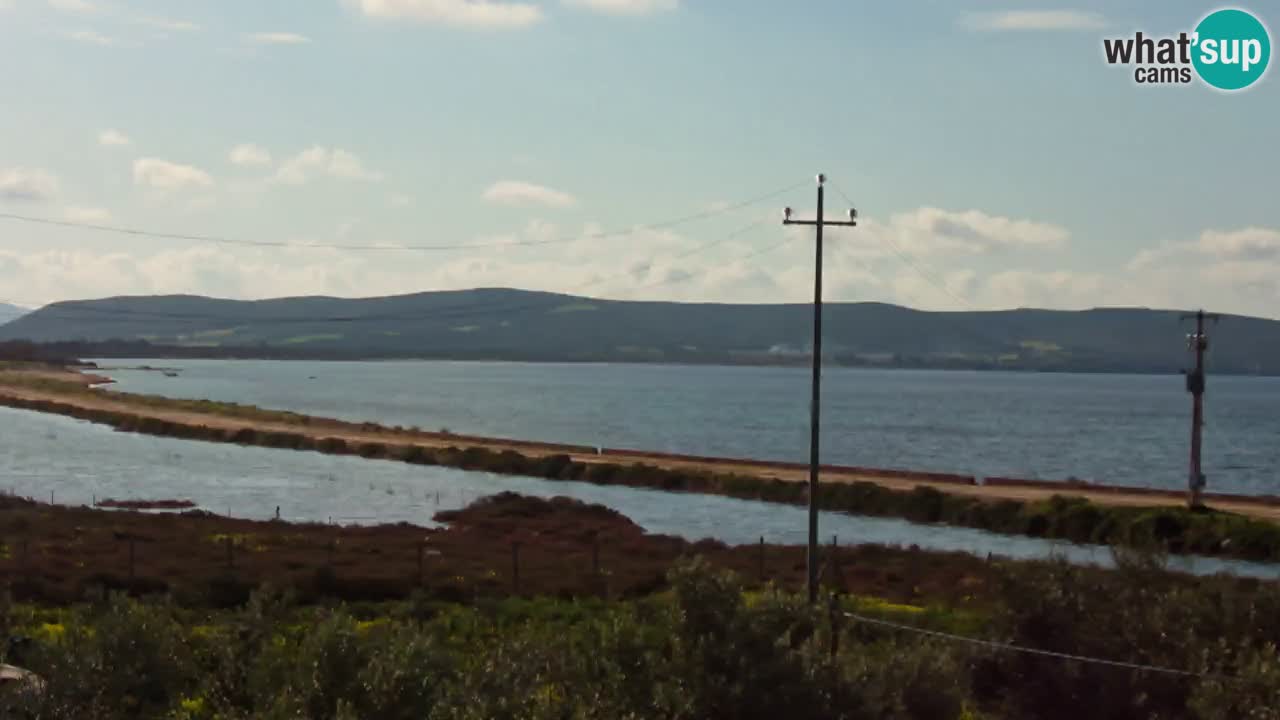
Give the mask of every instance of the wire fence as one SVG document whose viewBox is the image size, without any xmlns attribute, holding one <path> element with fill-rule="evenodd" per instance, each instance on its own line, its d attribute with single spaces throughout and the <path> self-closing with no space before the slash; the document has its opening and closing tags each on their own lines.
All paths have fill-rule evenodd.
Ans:
<svg viewBox="0 0 1280 720">
<path fill-rule="evenodd" d="M 256 533 L 248 528 L 218 527 L 216 535 L 198 535 L 197 546 L 171 547 L 134 525 L 112 525 L 111 534 L 84 544 L 80 535 L 84 528 L 77 524 L 75 545 L 85 554 L 78 558 L 57 534 L 7 530 L 0 540 L 0 577 L 22 584 L 47 573 L 51 555 L 55 564 L 90 563 L 104 590 L 111 582 L 109 568 L 124 572 L 114 583 L 127 590 L 162 588 L 171 577 L 156 577 L 157 559 L 178 560 L 184 570 L 195 574 L 240 573 L 245 581 L 258 582 L 280 577 L 288 570 L 323 569 L 332 584 L 343 582 L 334 575 L 342 569 L 352 574 L 347 583 L 374 582 L 383 593 L 392 580 L 398 593 L 463 579 L 463 572 L 498 594 L 569 592 L 612 597 L 644 587 L 647 570 L 635 571 L 636 558 L 648 553 L 593 530 L 575 534 L 548 547 L 533 533 L 527 538 L 438 542 L 443 536 L 423 535 L 420 527 L 398 526 L 395 534 L 365 535 L 361 530 L 376 530 L 347 523 L 380 520 L 371 516 L 330 516 L 325 531 L 306 534 L 282 520 L 279 506 L 266 518 L 223 516 L 228 521 L 268 522 Z M 834 591 L 829 595 L 830 653 L 839 653 L 842 621 L 1004 653 L 1012 653 L 1153 674 L 1226 682 L 1245 682 L 1241 677 L 1043 649 L 937 630 L 844 609 L 846 585 L 839 538 L 824 547 L 820 583 Z M 804 548 L 769 546 L 761 536 L 757 547 L 717 548 L 736 553 L 735 569 L 762 584 L 794 577 L 787 571 L 801 566 Z M 646 557 L 651 566 L 675 559 Z M 531 588 L 525 581 L 532 575 L 537 576 Z M 611 589 L 614 572 L 620 575 Z M 91 507 L 99 507 L 94 495 Z"/>
<path fill-rule="evenodd" d="M 1241 678 L 1178 669 L 1147 664 L 1112 660 L 1082 655 L 1031 648 L 1002 642 L 987 640 L 927 629 L 883 619 L 845 611 L 840 614 L 844 617 L 862 623 L 917 635 L 980 647 L 993 651 L 1019 653 L 1062 660 L 1126 669 L 1130 670 L 1204 679 L 1239 682 Z"/>
</svg>

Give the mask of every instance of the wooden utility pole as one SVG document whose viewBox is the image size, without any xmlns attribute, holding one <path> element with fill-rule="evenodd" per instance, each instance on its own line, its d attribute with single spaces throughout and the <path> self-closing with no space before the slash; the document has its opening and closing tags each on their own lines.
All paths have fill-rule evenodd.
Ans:
<svg viewBox="0 0 1280 720">
<path fill-rule="evenodd" d="M 824 195 L 825 175 L 819 174 L 817 178 L 817 211 L 815 220 L 793 220 L 791 207 L 784 210 L 784 225 L 810 225 L 815 227 L 816 235 L 812 363 L 811 406 L 810 462 L 808 499 L 809 503 L 807 564 L 808 596 L 811 604 L 816 602 L 818 591 L 818 531 L 817 502 L 819 473 L 820 395 L 822 344 L 822 310 L 823 230 L 825 225 L 852 227 L 856 226 L 857 210 L 849 209 L 847 221 L 827 221 L 824 217 Z"/>
<path fill-rule="evenodd" d="M 1196 313 L 1183 315 L 1182 320 L 1196 319 L 1196 332 L 1187 336 L 1188 349 L 1195 353 L 1195 369 L 1186 372 L 1186 386 L 1193 399 L 1188 490 L 1189 488 L 1188 503 L 1191 508 L 1201 507 L 1203 490 L 1206 484 L 1206 479 L 1202 469 L 1203 396 L 1206 388 L 1204 358 L 1209 342 L 1205 327 L 1205 319 L 1219 320 L 1219 316 L 1206 313 L 1202 309 Z"/>
</svg>

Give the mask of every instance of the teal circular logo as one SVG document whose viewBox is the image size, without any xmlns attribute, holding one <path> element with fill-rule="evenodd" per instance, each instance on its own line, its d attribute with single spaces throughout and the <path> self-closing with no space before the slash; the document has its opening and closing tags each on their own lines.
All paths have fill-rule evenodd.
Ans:
<svg viewBox="0 0 1280 720">
<path fill-rule="evenodd" d="M 1241 90 L 1257 82 L 1265 73 L 1270 60 L 1271 42 L 1266 26 L 1251 13 L 1236 9 L 1223 9 L 1209 14 L 1196 27 L 1192 62 L 1201 79 L 1214 88 L 1227 91 Z"/>
</svg>

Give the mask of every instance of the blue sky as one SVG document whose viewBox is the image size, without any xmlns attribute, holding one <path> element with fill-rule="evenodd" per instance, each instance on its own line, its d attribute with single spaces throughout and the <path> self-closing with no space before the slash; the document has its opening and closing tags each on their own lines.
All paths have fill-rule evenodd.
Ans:
<svg viewBox="0 0 1280 720">
<path fill-rule="evenodd" d="M 448 252 L 264 248 L 152 238 L 0 220 L 0 299 L 32 305 L 71 297 L 179 292 L 251 297 L 320 293 L 351 296 L 494 285 L 569 291 L 612 297 L 755 302 L 804 301 L 811 281 L 811 241 L 776 222 L 783 204 L 812 213 L 812 174 L 823 171 L 854 199 L 865 221 L 857 231 L 832 233 L 828 257 L 829 299 L 888 301 L 939 309 L 1144 305 L 1280 316 L 1280 203 L 1274 201 L 1280 97 L 1274 72 L 1246 92 L 1224 95 L 1202 86 L 1144 87 L 1102 59 L 1101 38 L 1189 30 L 1213 5 L 1194 3 L 903 2 L 687 0 L 1 0 L 0 213 L 297 245 L 481 244 Z M 763 203 L 656 230 L 644 226 L 722 207 L 792 185 L 795 189 Z M 847 204 L 830 188 L 831 215 Z M 631 229 L 628 235 L 601 239 L 592 233 Z"/>
</svg>

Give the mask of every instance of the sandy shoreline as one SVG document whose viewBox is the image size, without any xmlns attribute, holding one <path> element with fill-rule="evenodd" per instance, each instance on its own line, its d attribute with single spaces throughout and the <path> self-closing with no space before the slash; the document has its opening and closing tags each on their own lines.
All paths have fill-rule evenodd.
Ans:
<svg viewBox="0 0 1280 720">
<path fill-rule="evenodd" d="M 284 432 L 301 434 L 314 439 L 337 438 L 350 443 L 394 443 L 434 449 L 479 447 L 496 452 L 512 450 L 531 456 L 567 455 L 574 461 L 583 463 L 644 464 L 674 470 L 710 471 L 807 483 L 808 469 L 798 464 L 759 462 L 726 458 L 702 458 L 629 450 L 603 449 L 602 453 L 595 448 L 407 430 L 298 415 L 288 421 L 152 406 L 135 396 L 88 392 L 83 389 L 110 382 L 110 378 L 68 369 L 38 369 L 0 370 L 0 402 L 54 402 L 83 409 L 122 413 L 188 426 L 234 431 L 247 428 L 259 432 Z M 971 478 L 926 473 L 914 474 L 825 466 L 820 481 L 827 483 L 870 482 L 892 490 L 909 491 L 922 485 L 950 494 L 990 501 L 1011 500 L 1030 502 L 1046 500 L 1056 495 L 1086 498 L 1097 505 L 1117 507 L 1172 507 L 1184 505 L 1181 495 L 1114 488 L 1091 488 L 1067 484 L 1039 487 L 1034 486 L 974 484 Z M 1272 500 L 1242 496 L 1216 496 L 1210 502 L 1216 509 L 1280 523 L 1280 506 Z M 55 383 L 73 383 L 76 387 L 61 387 Z"/>
</svg>

